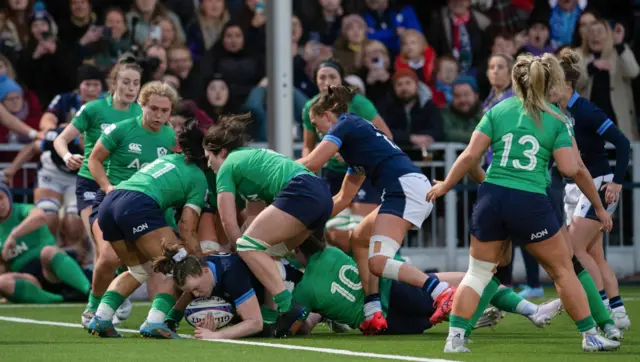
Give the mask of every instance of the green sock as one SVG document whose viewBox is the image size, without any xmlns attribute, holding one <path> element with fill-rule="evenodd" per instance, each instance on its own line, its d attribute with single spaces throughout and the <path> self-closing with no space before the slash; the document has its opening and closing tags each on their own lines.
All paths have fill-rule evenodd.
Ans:
<svg viewBox="0 0 640 362">
<path fill-rule="evenodd" d="M 451 314 L 449 318 L 449 326 L 455 328 L 466 329 L 468 324 L 469 324 L 469 320 L 466 319 L 462 317 Z"/>
<path fill-rule="evenodd" d="M 63 302 L 63 297 L 59 295 L 48 292 L 25 280 L 17 279 L 15 281 L 14 292 L 13 296 L 8 297 L 9 300 L 14 303 L 35 303 L 46 304 Z"/>
<path fill-rule="evenodd" d="M 601 298 L 598 290 L 592 278 L 586 269 L 584 270 L 577 276 L 584 289 L 587 296 L 592 317 L 601 329 L 608 324 L 614 324 Z"/>
<path fill-rule="evenodd" d="M 79 291 L 88 295 L 91 285 L 89 281 L 79 265 L 70 257 L 65 252 L 59 252 L 51 259 L 51 267 L 54 273 L 61 281 Z"/>
<path fill-rule="evenodd" d="M 595 322 L 591 316 L 588 317 L 583 319 L 579 321 L 576 321 L 575 323 L 580 332 L 583 333 L 595 328 L 596 326 Z"/>
<path fill-rule="evenodd" d="M 497 291 L 493 297 L 490 302 L 493 306 L 503 311 L 511 313 L 516 313 L 517 307 L 524 298 L 521 297 L 510 288 L 502 288 Z"/>
<path fill-rule="evenodd" d="M 171 310 L 175 304 L 175 299 L 172 295 L 165 293 L 159 293 L 154 297 L 151 308 L 147 317 L 147 321 L 151 323 L 163 323 L 167 315 Z"/>
<path fill-rule="evenodd" d="M 120 266 L 116 269 L 116 276 L 118 276 L 128 270 L 126 267 Z"/>
<path fill-rule="evenodd" d="M 102 298 L 102 296 L 98 296 L 96 295 L 92 292 L 90 292 L 88 302 L 85 309 L 88 311 L 94 312 L 95 313 L 96 312 Z"/>
<path fill-rule="evenodd" d="M 125 297 L 120 294 L 116 291 L 107 291 L 103 296 L 100 303 L 102 304 L 103 303 L 107 305 L 114 311 L 116 311 L 124 301 Z"/>
<path fill-rule="evenodd" d="M 285 289 L 285 290 L 281 292 L 274 296 L 273 300 L 277 304 L 278 310 L 278 312 L 282 313 L 286 313 L 287 312 L 291 309 L 292 299 L 292 295 L 289 291 Z"/>
<path fill-rule="evenodd" d="M 470 336 L 472 330 L 478 320 L 482 315 L 484 311 L 489 304 L 499 287 L 500 283 L 497 278 L 493 277 L 489 284 L 485 288 L 481 296 L 476 310 L 472 317 L 469 321 L 469 323 L 466 327 L 465 336 Z"/>
<path fill-rule="evenodd" d="M 177 310 L 172 308 L 165 319 L 170 320 L 177 322 L 179 322 L 183 319 L 184 315 L 184 311 L 180 310 Z"/>
<path fill-rule="evenodd" d="M 276 322 L 278 315 L 278 311 L 275 310 L 268 307 L 264 305 L 261 305 L 260 307 L 264 325 L 265 324 L 273 324 Z"/>
</svg>

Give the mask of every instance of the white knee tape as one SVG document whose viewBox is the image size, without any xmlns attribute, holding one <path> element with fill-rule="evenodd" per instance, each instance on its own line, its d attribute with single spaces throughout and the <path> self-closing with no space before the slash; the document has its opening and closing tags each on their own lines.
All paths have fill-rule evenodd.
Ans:
<svg viewBox="0 0 640 362">
<path fill-rule="evenodd" d="M 404 263 L 400 261 L 392 259 L 387 259 L 386 263 L 381 276 L 388 279 L 395 280 L 399 280 L 399 273 L 401 268 Z"/>
<path fill-rule="evenodd" d="M 478 295 L 482 295 L 485 288 L 489 283 L 493 276 L 493 271 L 497 264 L 489 262 L 478 260 L 470 256 L 469 261 L 469 267 L 467 272 L 459 285 L 464 285 L 473 289 Z"/>
<path fill-rule="evenodd" d="M 151 263 L 149 262 L 139 265 L 128 267 L 129 271 L 133 278 L 137 280 L 140 284 L 144 284 L 147 280 L 148 279 L 152 269 Z"/>
<path fill-rule="evenodd" d="M 369 253 L 369 259 L 375 256 L 385 256 L 390 258 L 394 257 L 401 245 L 393 239 L 389 237 L 381 235 L 375 235 L 370 238 Z M 379 252 L 374 252 L 376 242 L 381 244 Z"/>
<path fill-rule="evenodd" d="M 57 200 L 49 198 L 44 198 L 39 200 L 36 204 L 36 207 L 42 209 L 45 213 L 46 214 L 57 214 L 61 207 L 60 202 Z"/>
<path fill-rule="evenodd" d="M 346 231 L 350 230 L 349 227 L 351 212 L 351 210 L 347 208 L 339 213 L 335 216 L 327 221 L 325 228 L 328 229 L 334 229 L 339 230 Z"/>
<path fill-rule="evenodd" d="M 200 241 L 200 246 L 203 253 L 212 253 L 217 252 L 222 250 L 221 246 L 218 242 L 211 240 L 202 240 L 204 241 Z"/>
<path fill-rule="evenodd" d="M 65 214 L 67 215 L 78 216 L 78 211 L 77 204 L 73 204 L 65 207 Z"/>
</svg>

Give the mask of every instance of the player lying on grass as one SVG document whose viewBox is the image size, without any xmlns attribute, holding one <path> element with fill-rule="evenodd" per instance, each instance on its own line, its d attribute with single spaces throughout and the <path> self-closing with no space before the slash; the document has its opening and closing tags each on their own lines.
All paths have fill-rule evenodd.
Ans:
<svg viewBox="0 0 640 362">
<path fill-rule="evenodd" d="M 197 339 L 232 339 L 256 335 L 268 336 L 272 335 L 278 313 L 275 304 L 241 258 L 236 254 L 212 254 L 203 258 L 187 254 L 186 250 L 178 245 L 172 245 L 164 244 L 162 256 L 154 260 L 154 270 L 161 273 L 172 275 L 174 282 L 184 293 L 174 307 L 165 323 L 174 330 L 182 318 L 184 310 L 193 298 L 216 296 L 230 301 L 241 322 L 218 330 L 212 319 L 205 320 L 204 324 L 196 328 L 195 335 Z M 273 262 L 279 264 L 285 285 L 292 285 L 301 279 L 301 273 L 293 268 L 286 268 L 278 261 Z M 271 303 L 268 306 L 260 303 Z M 263 333 L 263 324 L 265 329 Z"/>
<path fill-rule="evenodd" d="M 323 240 L 310 238 L 297 249 L 298 260 L 305 266 L 305 272 L 301 281 L 296 286 L 293 293 L 294 297 L 308 309 L 336 322 L 348 325 L 352 328 L 358 328 L 364 319 L 363 308 L 365 297 L 355 260 L 334 246 L 326 248 Z M 462 272 L 429 274 L 428 288 L 420 288 L 385 278 L 380 278 L 379 284 L 382 310 L 389 324 L 385 334 L 420 334 L 434 325 L 448 318 L 452 303 L 453 287 L 458 285 L 464 276 Z M 552 318 L 559 314 L 562 308 L 558 299 L 538 306 L 520 297 L 509 288 L 504 288 L 496 294 L 491 301 L 493 305 L 503 310 L 520 314 L 527 317 L 538 327 L 543 327 L 549 324 Z M 307 328 L 313 328 L 315 321 L 307 321 Z M 496 324 L 488 322 L 484 326 Z M 439 307 L 435 309 L 437 299 Z"/>
<path fill-rule="evenodd" d="M 15 303 L 58 303 L 64 301 L 66 296 L 70 297 L 75 293 L 82 300 L 88 295 L 90 288 L 90 283 L 80 266 L 69 256 L 55 245 L 55 239 L 46 224 L 45 211 L 32 205 L 13 203 L 10 189 L 5 184 L 0 184 L 0 243 L 2 252 L 1 257 L 2 261 L 8 265 L 8 273 L 0 274 L 0 295 Z"/>
</svg>

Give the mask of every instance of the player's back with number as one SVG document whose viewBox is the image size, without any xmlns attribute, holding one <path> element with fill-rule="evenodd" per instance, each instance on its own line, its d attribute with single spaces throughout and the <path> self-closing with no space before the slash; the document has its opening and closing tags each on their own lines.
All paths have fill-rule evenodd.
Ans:
<svg viewBox="0 0 640 362">
<path fill-rule="evenodd" d="M 406 154 L 371 123 L 356 115 L 349 113 L 344 113 L 339 118 L 336 124 L 325 134 L 324 139 L 336 143 L 339 147 L 339 153 L 350 167 L 356 171 L 363 172 L 374 181 L 382 176 L 387 176 L 391 171 L 394 175 L 399 176 L 414 172 L 419 172 Z M 381 174 L 384 165 L 384 175 Z"/>
<path fill-rule="evenodd" d="M 486 176 L 486 182 L 506 187 L 530 192 L 545 193 L 547 166 L 555 149 L 563 147 L 571 147 L 572 142 L 570 133 L 566 124 L 547 113 L 541 113 L 541 125 L 537 124 L 534 120 L 527 116 L 522 103 L 518 98 L 513 97 L 493 107 L 483 118 L 476 129 L 490 137 L 494 156 Z M 560 110 L 555 109 L 559 115 Z"/>
<path fill-rule="evenodd" d="M 187 163 L 183 154 L 173 154 L 159 158 L 142 168 L 129 179 L 119 184 L 116 188 L 141 192 L 147 195 L 157 202 L 162 210 L 172 207 L 180 208 L 188 204 L 196 206 L 200 209 L 205 197 L 207 181 L 203 171 L 195 163 Z"/>
</svg>

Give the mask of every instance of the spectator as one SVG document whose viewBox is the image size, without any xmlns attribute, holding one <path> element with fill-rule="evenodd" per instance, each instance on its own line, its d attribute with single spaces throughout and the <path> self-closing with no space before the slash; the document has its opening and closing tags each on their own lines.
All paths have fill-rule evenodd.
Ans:
<svg viewBox="0 0 640 362">
<path fill-rule="evenodd" d="M 205 81 L 202 94 L 203 96 L 199 103 L 200 109 L 206 113 L 208 117 L 215 121 L 219 120 L 224 114 L 238 113 L 238 108 L 233 104 L 230 89 L 228 84 L 220 74 L 214 74 Z"/>
<path fill-rule="evenodd" d="M 193 118 L 197 119 L 199 128 L 206 129 L 214 124 L 214 121 L 201 109 L 198 106 L 194 101 L 188 100 L 182 100 L 173 108 L 172 115 L 169 119 L 174 131 L 178 132 L 187 120 Z"/>
<path fill-rule="evenodd" d="M 453 98 L 453 83 L 458 78 L 459 72 L 459 65 L 457 60 L 454 56 L 447 56 L 437 57 L 434 78 L 435 76 L 435 82 L 432 90 L 434 94 L 432 99 L 438 108 L 442 108 L 451 103 Z"/>
<path fill-rule="evenodd" d="M 101 70 L 105 72 L 115 65 L 120 56 L 131 48 L 132 42 L 129 34 L 124 12 L 118 8 L 110 8 L 106 11 L 105 18 L 105 22 L 102 37 L 99 43 L 94 57 L 95 65 Z"/>
<path fill-rule="evenodd" d="M 416 147 L 426 151 L 434 142 L 443 140 L 443 121 L 437 108 L 431 100 L 431 93 L 426 85 L 420 82 L 415 72 L 411 69 L 404 68 L 397 70 L 392 79 L 393 87 L 393 93 L 389 94 L 387 98 L 380 107 L 380 113 L 385 120 L 393 135 L 394 142 L 402 147 Z"/>
<path fill-rule="evenodd" d="M 18 67 L 18 74 L 26 86 L 35 91 L 41 104 L 48 104 L 55 95 L 72 90 L 75 83 L 73 79 L 73 70 L 78 64 L 64 45 L 58 41 L 55 30 L 56 26 L 49 14 L 44 10 L 36 10 L 30 18 L 29 23 L 31 34 L 28 44 L 21 52 Z"/>
<path fill-rule="evenodd" d="M 341 5 L 342 1 L 340 0 L 315 0 L 312 2 L 307 0 L 309 8 L 311 8 L 312 12 L 308 18 L 310 35 L 311 40 L 326 45 L 332 46 L 337 40 L 341 32 L 342 22 L 344 11 Z"/>
<path fill-rule="evenodd" d="M 293 15 L 292 18 L 292 42 L 293 64 L 293 86 L 303 92 L 307 97 L 311 97 L 318 93 L 318 90 L 315 84 L 308 75 L 306 69 L 306 61 L 303 56 L 305 48 L 300 46 L 300 42 L 303 35 L 303 29 L 300 20 L 297 16 Z"/>
<path fill-rule="evenodd" d="M 161 80 L 165 83 L 169 84 L 171 86 L 180 94 L 181 85 L 181 81 L 178 75 L 177 75 L 171 71 L 166 71 L 162 76 Z"/>
<path fill-rule="evenodd" d="M 504 32 L 498 33 L 494 36 L 491 49 L 491 53 L 492 55 L 501 53 L 509 56 L 514 57 L 518 49 L 516 46 L 515 40 L 513 34 Z"/>
<path fill-rule="evenodd" d="M 183 45 L 169 49 L 168 54 L 168 68 L 180 78 L 181 88 L 181 93 L 182 97 L 187 99 L 196 100 L 199 98 L 202 87 L 202 81 L 199 64 L 194 64 L 191 53 L 187 47 Z"/>
<path fill-rule="evenodd" d="M 432 47 L 430 47 L 422 33 L 412 29 L 406 29 L 401 36 L 401 52 L 396 57 L 394 65 L 395 70 L 410 68 L 415 71 L 420 81 L 426 84 L 431 84 L 432 80 L 432 75 L 434 70 L 436 55 Z"/>
<path fill-rule="evenodd" d="M 555 48 L 566 44 L 571 44 L 575 28 L 583 10 L 579 4 L 578 0 L 557 0 L 555 6 L 552 6 L 549 22 L 550 26 L 552 44 Z"/>
<path fill-rule="evenodd" d="M 7 5 L 7 9 L 0 12 L 0 52 L 15 61 L 19 52 L 25 47 L 29 38 L 30 31 L 28 22 L 31 10 L 34 4 L 34 0 L 21 0 L 19 1 L 8 1 Z"/>
<path fill-rule="evenodd" d="M 159 27 L 161 35 L 160 40 L 157 42 L 166 49 L 173 47 L 185 45 L 185 39 L 183 33 L 177 29 L 180 25 L 175 23 L 170 17 L 165 16 L 161 16 L 154 19 L 153 25 Z"/>
<path fill-rule="evenodd" d="M 170 17 L 177 26 L 178 37 L 185 40 L 185 36 L 179 19 L 176 14 L 168 10 L 157 0 L 135 0 L 132 10 L 127 13 L 126 16 L 128 27 L 133 33 L 134 37 L 134 42 L 141 46 L 145 45 L 152 29 L 152 22 L 159 17 Z M 156 32 L 159 30 L 153 30 Z"/>
<path fill-rule="evenodd" d="M 255 140 L 261 142 L 266 142 L 268 129 L 267 124 L 268 120 L 267 115 L 267 90 L 268 82 L 266 76 L 258 85 L 251 90 L 243 107 L 244 111 L 251 112 L 254 123 L 250 127 L 250 136 Z M 305 103 L 310 99 L 298 89 L 293 88 L 293 114 L 295 118 L 294 128 L 299 130 L 302 120 L 302 114 Z"/>
<path fill-rule="evenodd" d="M 223 36 L 208 53 L 208 57 L 202 60 L 201 65 L 202 69 L 208 69 L 215 73 L 224 74 L 225 79 L 230 87 L 232 104 L 243 104 L 252 88 L 264 77 L 265 71 L 264 63 L 262 59 L 245 46 L 245 34 L 241 27 L 235 23 L 228 23 L 223 30 Z"/>
<path fill-rule="evenodd" d="M 364 48 L 367 43 L 367 28 L 363 18 L 360 15 L 354 14 L 343 17 L 342 23 L 341 34 L 338 38 L 335 44 L 334 56 L 343 66 L 346 74 L 354 74 L 359 72 L 363 66 Z"/>
<path fill-rule="evenodd" d="M 37 97 L 31 95 L 31 99 L 25 99 L 24 94 L 22 89 L 15 81 L 5 74 L 0 76 L 0 101 L 7 111 L 19 119 L 24 123 L 32 128 L 37 128 L 39 120 L 42 115 L 42 109 Z M 2 127 L 0 130 L 0 143 L 15 143 L 17 142 L 25 144 L 31 142 L 30 137 L 20 136 L 13 132 L 9 132 L 6 128 Z"/>
<path fill-rule="evenodd" d="M 469 76 L 462 76 L 453 83 L 453 95 L 452 102 L 446 108 L 442 110 L 442 115 L 444 126 L 444 139 L 448 142 L 455 142 L 468 143 L 475 128 L 481 119 L 483 114 L 475 79 Z"/>
<path fill-rule="evenodd" d="M 98 42 L 102 37 L 103 31 L 103 27 L 96 26 L 97 19 L 96 15 L 92 10 L 92 6 L 90 0 L 68 0 L 70 11 L 70 17 L 59 23 L 60 29 L 59 35 L 61 40 L 65 42 L 66 46 L 79 54 L 81 59 L 90 57 L 93 49 L 92 45 Z"/>
<path fill-rule="evenodd" d="M 528 26 L 528 41 L 522 48 L 518 50 L 518 54 L 529 53 L 538 56 L 547 53 L 552 53 L 556 52 L 551 43 L 549 36 L 549 27 L 548 20 L 544 17 L 532 17 L 529 19 Z"/>
<path fill-rule="evenodd" d="M 493 28 L 501 32 L 506 32 L 514 34 L 520 29 L 524 28 L 525 25 L 533 6 L 532 1 L 530 0 L 491 0 L 483 2 L 489 4 L 490 8 L 480 8 L 484 13 L 489 16 Z M 524 4 L 525 9 L 521 8 Z"/>
<path fill-rule="evenodd" d="M 240 25 L 245 31 L 245 46 L 251 51 L 263 56 L 266 52 L 266 22 L 267 20 L 265 11 L 264 0 L 245 0 L 245 3 L 238 20 Z"/>
<path fill-rule="evenodd" d="M 421 33 L 423 32 L 422 28 L 412 7 L 406 6 L 391 7 L 388 0 L 366 0 L 368 11 L 363 15 L 368 27 L 368 38 L 382 42 L 393 55 L 397 54 L 400 48 L 400 37 L 403 32 L 408 29 L 414 29 Z"/>
<path fill-rule="evenodd" d="M 513 58 L 507 55 L 501 54 L 497 54 L 489 57 L 487 75 L 491 88 L 489 95 L 485 100 L 483 104 L 483 113 L 488 112 L 491 108 L 505 99 L 512 97 L 514 94 L 511 84 L 511 69 L 513 65 Z"/>
<path fill-rule="evenodd" d="M 11 130 L 23 136 L 26 136 L 32 139 L 38 135 L 36 129 L 30 127 L 23 122 L 7 110 L 0 101 L 0 125 L 5 126 L 0 128 L 0 135 L 2 131 Z M 6 56 L 0 54 L 0 75 L 6 75 L 15 81 L 16 79 L 16 73 L 12 64 Z M 37 98 L 36 94 L 21 86 L 23 93 L 23 97 L 27 99 Z"/>
<path fill-rule="evenodd" d="M 389 54 L 385 46 L 380 41 L 370 41 L 365 48 L 364 69 L 359 76 L 365 81 L 367 89 L 366 90 L 368 97 L 374 104 L 377 104 L 385 98 L 392 90 L 391 77 L 391 71 Z"/>
<path fill-rule="evenodd" d="M 42 131 L 47 131 L 61 126 L 66 123 L 70 122 L 82 105 L 99 98 L 102 92 L 104 77 L 102 72 L 96 67 L 89 65 L 83 65 L 78 69 L 77 76 L 78 87 L 76 91 L 60 94 L 55 97 L 48 106 L 39 123 L 39 129 Z"/>
<path fill-rule="evenodd" d="M 189 48 L 195 60 L 197 60 L 207 51 L 211 49 L 221 36 L 223 27 L 230 19 L 230 15 L 224 0 L 202 0 L 200 3 L 198 14 L 188 26 L 186 30 L 187 34 L 187 40 Z"/>
<path fill-rule="evenodd" d="M 632 80 L 636 78 L 640 72 L 637 60 L 628 45 L 624 43 L 625 29 L 620 23 L 616 24 L 613 32 L 607 21 L 600 19 L 590 26 L 587 37 L 586 47 L 582 49 L 589 76 L 587 84 L 582 84 L 579 91 L 605 112 L 630 141 L 639 139 L 633 95 L 631 87 Z"/>
<path fill-rule="evenodd" d="M 148 59 L 147 67 L 152 69 L 143 69 L 144 73 L 143 79 L 158 80 L 162 80 L 168 68 L 168 59 L 167 50 L 160 45 L 156 44 L 157 45 L 152 45 L 146 49 L 146 55 Z"/>
<path fill-rule="evenodd" d="M 586 46 L 586 40 L 588 36 L 589 29 L 596 21 L 600 16 L 595 10 L 591 9 L 585 9 L 580 15 L 578 21 L 578 25 L 574 31 L 571 46 L 574 48 L 582 48 Z"/>
<path fill-rule="evenodd" d="M 430 38 L 429 42 L 434 48 L 437 54 L 453 54 L 459 61 L 461 74 L 475 75 L 475 70 L 482 66 L 485 61 L 490 49 L 489 41 L 486 31 L 490 24 L 490 20 L 480 12 L 470 9 L 469 0 L 448 0 L 448 5 L 431 15 L 431 24 L 427 34 Z"/>
</svg>

